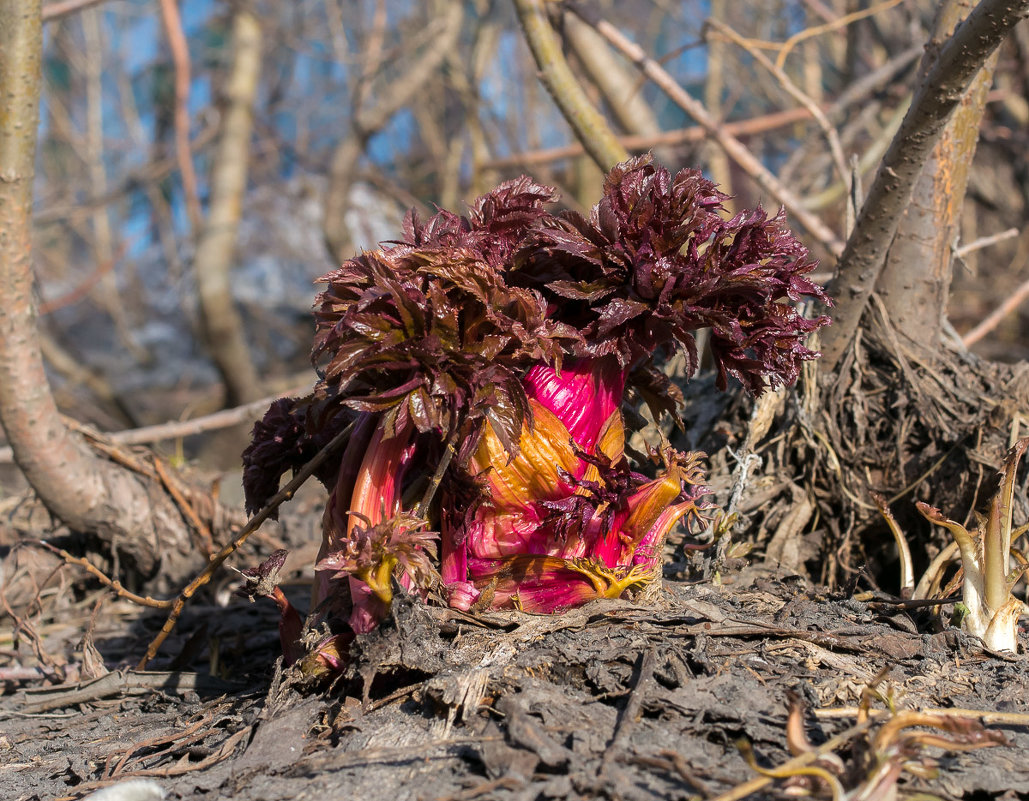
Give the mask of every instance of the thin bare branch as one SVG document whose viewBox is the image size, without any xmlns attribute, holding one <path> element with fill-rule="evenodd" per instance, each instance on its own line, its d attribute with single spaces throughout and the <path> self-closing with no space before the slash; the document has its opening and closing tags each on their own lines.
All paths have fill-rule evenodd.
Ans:
<svg viewBox="0 0 1029 801">
<path fill-rule="evenodd" d="M 42 8 L 42 19 L 44 23 L 55 20 L 93 6 L 98 5 L 107 0 L 64 0 L 61 2 L 50 2 L 45 4 Z"/>
<path fill-rule="evenodd" d="M 584 154 L 585 150 L 581 143 L 574 143 L 564 146 L 523 152 L 493 159 L 482 163 L 481 167 L 485 169 L 503 169 L 512 167 L 542 165 Z M 729 134 L 735 136 L 745 136 L 766 133 L 810 118 L 809 112 L 803 108 L 795 108 L 747 119 L 723 123 L 723 129 Z M 692 126 L 685 128 L 665 131 L 651 135 L 631 135 L 618 137 L 619 142 L 629 151 L 640 152 L 664 145 L 673 145 L 702 142 L 710 135 L 703 126 Z"/>
<path fill-rule="evenodd" d="M 112 442 L 124 445 L 138 445 L 183 438 L 210 431 L 227 428 L 245 423 L 252 423 L 265 411 L 270 404 L 281 397 L 300 395 L 308 391 L 310 387 L 310 380 L 286 392 L 265 397 L 251 403 L 190 419 L 170 422 L 106 433 L 103 435 Z M 0 464 L 10 463 L 13 459 L 11 447 L 0 447 Z"/>
<path fill-rule="evenodd" d="M 209 563 L 180 593 L 171 606 L 171 611 L 161 630 L 150 643 L 145 654 L 139 662 L 137 669 L 144 670 L 173 629 L 187 602 L 201 587 L 207 584 L 229 556 L 241 547 L 249 536 L 274 514 L 280 505 L 293 497 L 295 493 L 326 460 L 338 450 L 349 437 L 353 427 L 352 423 L 338 434 L 287 483 L 216 555 L 212 557 Z"/>
<path fill-rule="evenodd" d="M 855 22 L 886 10 L 900 4 L 905 0 L 886 0 L 876 5 L 847 14 L 821 25 L 809 27 L 798 32 L 784 42 L 776 58 L 775 65 L 777 69 L 782 69 L 789 54 L 799 43 L 813 37 L 845 27 Z"/>
<path fill-rule="evenodd" d="M 77 557 L 65 550 L 55 546 L 43 540 L 25 541 L 25 545 L 37 545 L 61 557 L 66 563 L 80 567 L 114 592 L 117 597 L 123 598 L 138 605 L 158 609 L 170 609 L 174 600 L 155 599 L 150 596 L 140 596 L 128 590 L 116 579 L 110 578 L 101 570 L 84 557 Z"/>
<path fill-rule="evenodd" d="M 188 216 L 194 231 L 199 230 L 202 218 L 196 174 L 192 158 L 189 136 L 190 124 L 188 106 L 191 80 L 189 51 L 177 0 L 160 0 L 161 16 L 168 40 L 175 72 L 175 99 L 174 122 L 176 153 Z"/>
<path fill-rule="evenodd" d="M 966 347 L 970 347 L 982 339 L 999 325 L 1001 321 L 1021 305 L 1029 295 L 1029 280 L 1026 280 L 999 306 L 969 332 L 962 337 L 962 342 Z"/>
<path fill-rule="evenodd" d="M 785 207 L 801 226 L 822 243 L 825 248 L 835 255 L 843 251 L 843 244 L 832 230 L 817 217 L 805 209 L 800 199 L 784 186 L 739 140 L 727 133 L 725 126 L 714 119 L 703 105 L 689 94 L 672 76 L 613 25 L 577 4 L 569 4 L 569 8 L 594 28 L 610 43 L 628 58 L 678 105 L 695 119 L 738 165 L 761 187 Z"/>
<path fill-rule="evenodd" d="M 954 257 L 959 259 L 979 250 L 1018 236 L 1020 232 L 1018 228 L 1011 228 L 993 235 L 980 237 L 969 243 L 955 248 L 953 252 Z"/>
<path fill-rule="evenodd" d="M 711 28 L 717 31 L 738 46 L 744 48 L 753 58 L 773 75 L 785 91 L 805 108 L 814 119 L 823 133 L 829 146 L 831 156 L 839 177 L 849 192 L 850 182 L 850 174 L 838 133 L 818 104 L 798 87 L 793 82 L 778 63 L 774 63 L 758 49 L 753 47 L 749 42 L 730 27 L 719 20 L 712 18 L 708 22 Z"/>
</svg>

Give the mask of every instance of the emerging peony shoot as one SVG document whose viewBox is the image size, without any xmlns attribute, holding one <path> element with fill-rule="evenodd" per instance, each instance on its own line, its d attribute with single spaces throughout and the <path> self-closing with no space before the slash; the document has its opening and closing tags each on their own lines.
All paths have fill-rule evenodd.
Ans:
<svg viewBox="0 0 1029 801">
<path fill-rule="evenodd" d="M 828 299 L 806 276 L 816 264 L 786 226 L 783 212 L 771 217 L 759 208 L 725 218 L 722 194 L 695 169 L 672 174 L 642 156 L 614 168 L 590 217 L 550 210 L 555 192 L 522 176 L 478 198 L 465 218 L 443 210 L 424 223 L 409 213 L 400 240 L 355 257 L 321 279 L 313 357 L 321 378 L 307 398 L 278 401 L 258 425 L 244 457 L 248 509 L 258 509 L 275 491 L 283 473 L 297 469 L 345 425 L 355 426 L 341 458 L 318 475 L 331 492 L 324 518 L 313 611 L 342 637 L 369 631 L 387 614 L 396 582 L 423 597 L 440 597 L 456 609 L 520 609 L 542 613 L 561 611 L 595 598 L 621 598 L 660 576 L 663 540 L 675 525 L 696 526 L 706 509 L 700 453 L 679 453 L 667 445 L 651 454 L 655 467 L 635 464 L 627 457 L 622 407 L 630 390 L 647 401 L 655 415 L 676 414 L 682 393 L 655 366 L 655 360 L 684 350 L 692 376 L 700 364 L 693 333 L 706 328 L 721 389 L 731 376 L 753 393 L 795 381 L 803 361 L 817 357 L 802 340 L 828 320 L 803 318 L 794 304 L 806 298 Z"/>
</svg>

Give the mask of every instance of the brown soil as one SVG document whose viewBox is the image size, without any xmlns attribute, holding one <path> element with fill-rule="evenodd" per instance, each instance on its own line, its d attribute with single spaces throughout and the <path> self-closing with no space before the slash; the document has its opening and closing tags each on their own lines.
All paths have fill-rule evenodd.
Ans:
<svg viewBox="0 0 1029 801">
<path fill-rule="evenodd" d="M 355 643 L 353 665 L 333 686 L 298 688 L 288 672 L 276 671 L 276 614 L 272 603 L 229 600 L 224 589 L 190 606 L 168 646 L 162 672 L 138 674 L 124 668 L 89 681 L 83 677 L 103 670 L 91 647 L 77 642 L 91 623 L 81 603 L 34 629 L 44 661 L 28 659 L 31 633 L 21 630 L 12 651 L 10 622 L 4 624 L 3 668 L 50 661 L 49 672 L 80 673 L 79 682 L 8 681 L 0 705 L 0 781 L 9 800 L 72 799 L 132 777 L 151 777 L 174 799 L 521 799 L 554 798 L 669 799 L 714 798 L 760 776 L 745 761 L 736 742 L 749 740 L 761 766 L 772 767 L 787 762 L 787 716 L 791 691 L 804 703 L 806 736 L 815 747 L 838 734 L 844 789 L 869 788 L 872 733 L 852 730 L 863 697 L 874 710 L 972 710 L 956 717 L 975 720 L 1002 734 L 1006 744 L 962 753 L 911 744 L 901 792 L 927 791 L 944 798 L 1029 799 L 1029 674 L 1024 657 L 995 656 L 951 627 L 930 634 L 932 624 L 886 596 L 827 594 L 798 578 L 748 569 L 717 584 L 668 581 L 652 603 L 598 602 L 562 616 L 495 614 L 474 618 L 401 598 L 387 624 Z M 91 639 L 110 670 L 137 659 L 164 616 L 109 600 L 95 618 Z M 776 779 L 754 789 L 756 798 L 785 798 L 798 779 Z M 936 778 L 916 776 L 930 756 L 939 769 Z M 815 783 L 818 797 L 831 798 L 827 785 Z M 872 720 L 870 732 L 879 731 L 888 715 Z M 963 730 L 943 738 L 983 737 Z"/>
</svg>

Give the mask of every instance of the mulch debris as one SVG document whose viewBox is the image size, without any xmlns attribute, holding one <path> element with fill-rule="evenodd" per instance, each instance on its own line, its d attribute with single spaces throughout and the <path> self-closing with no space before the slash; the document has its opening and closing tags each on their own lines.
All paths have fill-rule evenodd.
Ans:
<svg viewBox="0 0 1029 801">
<path fill-rule="evenodd" d="M 869 772 L 858 764 L 875 732 L 902 710 L 937 710 L 1001 733 L 1006 744 L 960 752 L 929 746 L 912 753 L 899 784 L 902 796 L 922 790 L 944 798 L 1029 799 L 1029 673 L 1025 656 L 992 654 L 951 626 L 926 634 L 928 620 L 887 596 L 830 594 L 796 577 L 752 570 L 726 578 L 727 584 L 664 582 L 664 592 L 644 603 L 604 600 L 555 617 L 513 613 L 471 616 L 399 598 L 387 623 L 355 642 L 353 664 L 332 686 L 300 687 L 289 670 L 274 669 L 274 608 L 236 602 L 218 611 L 193 609 L 181 621 L 180 647 L 206 622 L 208 651 L 217 650 L 216 669 L 137 673 L 128 669 L 64 684 L 8 679 L 0 703 L 0 782 L 11 801 L 81 798 L 102 787 L 145 776 L 161 784 L 170 799 L 322 799 L 327 797 L 440 801 L 467 799 L 685 799 L 784 798 L 804 790 L 830 799 L 829 784 L 809 776 L 767 777 L 748 764 L 746 743 L 763 771 L 798 762 L 786 734 L 792 694 L 804 705 L 803 732 L 813 749 L 838 736 L 842 788 L 858 799 Z M 116 615 L 92 633 L 99 651 L 138 648 L 161 620 L 139 609 L 136 619 Z M 856 727 L 862 704 L 871 709 L 871 719 Z M 925 770 L 930 755 L 937 770 Z"/>
</svg>

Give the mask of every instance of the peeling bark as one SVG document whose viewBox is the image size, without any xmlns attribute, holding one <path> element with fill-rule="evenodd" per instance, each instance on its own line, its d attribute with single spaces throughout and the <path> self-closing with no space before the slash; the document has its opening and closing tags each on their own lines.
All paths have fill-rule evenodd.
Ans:
<svg viewBox="0 0 1029 801">
<path fill-rule="evenodd" d="M 939 340 L 952 278 L 953 244 L 958 234 L 970 167 L 975 154 L 980 126 L 997 58 L 996 50 L 972 82 L 932 151 L 915 186 L 910 205 L 905 211 L 889 251 L 884 269 L 876 285 L 876 290 L 882 298 L 892 323 L 908 340 L 933 346 Z M 926 73 L 942 44 L 967 13 L 967 3 L 951 0 L 939 10 L 932 39 L 923 60 L 922 74 Z"/>
</svg>

